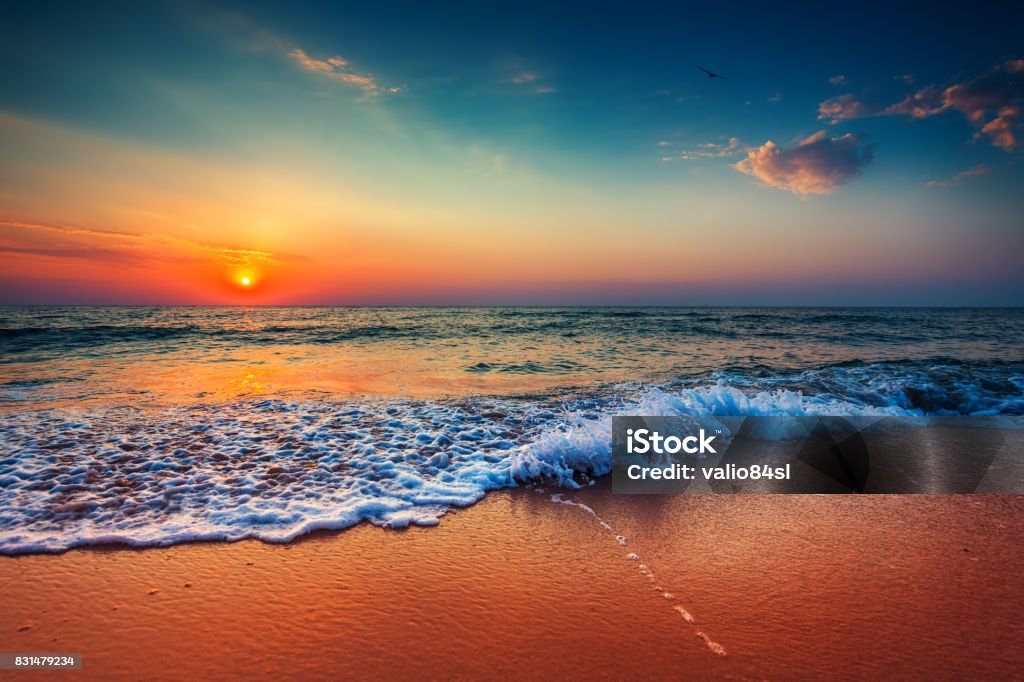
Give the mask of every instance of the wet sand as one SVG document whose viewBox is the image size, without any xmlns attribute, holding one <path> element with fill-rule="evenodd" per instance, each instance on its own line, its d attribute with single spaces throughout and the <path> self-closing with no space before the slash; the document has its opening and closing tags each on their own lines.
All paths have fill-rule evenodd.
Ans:
<svg viewBox="0 0 1024 682">
<path fill-rule="evenodd" d="M 320 533 L 288 545 L 196 543 L 160 549 L 92 548 L 48 556 L 0 557 L 0 651 L 84 653 L 84 672 L 0 672 L 2 679 L 222 679 L 287 677 L 309 679 L 511 678 L 629 678 L 798 679 L 814 676 L 854 679 L 1012 678 L 1024 668 L 1024 498 L 1007 496 L 613 496 L 606 482 L 564 498 L 590 506 L 612 531 L 581 507 L 554 503 L 548 491 L 515 490 L 492 493 L 481 503 L 445 516 L 439 527 L 394 531 L 363 525 L 338 533 Z M 723 646 L 727 656 L 716 655 L 708 641 Z M 675 607 L 682 607 L 696 621 L 691 625 Z"/>
</svg>

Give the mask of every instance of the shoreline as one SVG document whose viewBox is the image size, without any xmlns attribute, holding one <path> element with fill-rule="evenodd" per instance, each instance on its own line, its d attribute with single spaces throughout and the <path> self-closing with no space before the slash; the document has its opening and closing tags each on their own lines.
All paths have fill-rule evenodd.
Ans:
<svg viewBox="0 0 1024 682">
<path fill-rule="evenodd" d="M 614 496 L 607 478 L 582 491 L 517 489 L 494 491 L 472 507 L 453 510 L 435 527 L 384 529 L 364 523 L 339 531 L 315 531 L 289 543 L 273 544 L 256 540 L 195 542 L 159 548 L 92 546 L 51 554 L 0 556 L 0 580 L 6 603 L 0 618 L 0 650 L 84 653 L 86 679 L 301 676 L 308 679 L 441 676 L 477 677 L 500 670 L 508 678 L 670 677 L 791 679 L 811 672 L 866 679 L 883 673 L 911 678 L 1012 676 L 1024 663 L 1018 589 L 1013 578 L 1024 570 L 1024 499 L 1007 496 Z M 710 642 L 725 648 L 727 656 L 714 655 Z"/>
</svg>

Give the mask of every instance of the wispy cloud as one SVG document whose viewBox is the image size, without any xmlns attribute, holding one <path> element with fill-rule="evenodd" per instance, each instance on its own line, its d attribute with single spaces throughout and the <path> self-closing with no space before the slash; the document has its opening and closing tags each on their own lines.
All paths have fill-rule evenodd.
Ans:
<svg viewBox="0 0 1024 682">
<path fill-rule="evenodd" d="M 384 93 L 396 93 L 401 90 L 397 87 L 383 87 L 372 74 L 354 72 L 347 60 L 337 55 L 322 59 L 312 57 L 300 48 L 294 48 L 288 53 L 292 60 L 306 70 L 361 89 L 368 95 L 375 96 Z"/>
<path fill-rule="evenodd" d="M 696 148 L 683 150 L 674 150 L 671 142 L 665 140 L 659 141 L 658 146 L 663 150 L 662 162 L 682 160 L 692 160 L 729 157 L 742 153 L 746 151 L 738 138 L 732 137 L 725 143 L 706 143 L 698 144 Z"/>
<path fill-rule="evenodd" d="M 883 109 L 878 115 L 904 116 L 914 119 L 921 119 L 942 113 L 946 108 L 944 100 L 944 92 L 934 86 L 928 86 L 913 93 L 902 100 Z M 870 114 L 865 112 L 865 116 Z"/>
<path fill-rule="evenodd" d="M 970 80 L 952 85 L 941 90 L 933 86 L 928 86 L 884 110 L 883 115 L 903 115 L 916 119 L 925 118 L 953 110 L 960 112 L 978 130 L 975 137 L 987 136 L 994 146 L 1010 151 L 1019 148 L 1024 127 L 1022 116 L 1024 109 L 1024 59 L 1013 59 L 999 64 L 987 73 Z"/>
<path fill-rule="evenodd" d="M 907 73 L 894 76 L 893 79 L 903 82 L 905 85 L 910 86 L 914 84 L 915 80 L 914 74 Z"/>
<path fill-rule="evenodd" d="M 519 84 L 527 84 L 535 82 L 539 79 L 539 75 L 533 72 L 523 71 L 513 76 L 510 80 L 512 83 Z"/>
<path fill-rule="evenodd" d="M 862 147 L 860 137 L 852 134 L 831 138 L 822 131 L 807 138 L 792 148 L 785 149 L 769 141 L 760 147 L 747 151 L 747 157 L 733 165 L 738 171 L 755 177 L 766 185 L 804 196 L 811 194 L 828 194 L 859 175 L 872 158 L 871 147 Z"/>
<path fill-rule="evenodd" d="M 27 256 L 39 258 L 72 259 L 128 266 L 139 261 L 138 255 L 126 250 L 84 246 L 46 247 L 18 246 L 9 246 L 0 244 L 0 254 L 7 254 L 15 256 Z"/>
<path fill-rule="evenodd" d="M 244 266 L 258 264 L 275 264 L 283 262 L 303 262 L 304 258 L 273 253 L 268 251 L 238 247 L 219 243 L 190 239 L 172 235 L 156 233 L 141 233 L 58 224 L 30 222 L 0 217 L 0 227 L 37 232 L 48 232 L 99 239 L 105 245 L 99 246 L 94 245 L 45 249 L 51 255 L 58 256 L 62 253 L 71 254 L 102 251 L 111 254 L 122 254 L 125 259 L 144 260 L 183 260 L 179 257 L 171 257 L 158 249 L 170 245 L 177 245 L 186 249 L 216 256 L 227 266 Z M 19 248 L 22 252 L 41 251 L 37 248 L 16 244 L 7 248 L 10 253 Z M 148 242 L 154 248 L 144 254 L 139 251 L 138 246 Z M 67 255 L 64 257 L 84 257 Z"/>
<path fill-rule="evenodd" d="M 200 13 L 200 20 L 206 25 L 219 32 L 242 49 L 276 54 L 291 61 L 307 71 L 361 89 L 367 97 L 375 97 L 382 94 L 400 92 L 402 88 L 382 85 L 374 74 L 355 69 L 347 59 L 338 55 L 323 57 L 315 57 L 293 41 L 272 32 L 255 23 L 242 13 L 231 11 L 209 10 Z"/>
<path fill-rule="evenodd" d="M 830 77 L 827 82 L 834 85 L 844 85 L 847 83 L 847 79 L 845 75 L 840 74 Z"/>
<path fill-rule="evenodd" d="M 1021 107 L 1017 106 L 1007 106 L 998 110 L 998 116 L 982 126 L 980 133 L 989 136 L 992 145 L 1008 150 L 1014 150 L 1020 146 L 1020 136 L 1023 131 Z"/>
<path fill-rule="evenodd" d="M 782 101 L 783 97 L 780 92 L 776 92 L 767 98 L 767 102 L 776 103 Z"/>
<path fill-rule="evenodd" d="M 959 173 L 949 180 L 942 181 L 934 180 L 928 182 L 927 187 L 947 187 L 959 184 L 963 180 L 970 177 L 975 177 L 989 175 L 992 171 L 991 167 L 982 164 Z"/>
<path fill-rule="evenodd" d="M 26 222 L 12 219 L 0 218 L 0 225 L 29 230 L 39 230 L 59 232 L 67 234 L 80 235 L 87 235 L 103 237 L 131 239 L 144 238 L 142 234 L 124 231 L 93 228 L 87 228 L 75 226 Z"/>
<path fill-rule="evenodd" d="M 827 99 L 819 104 L 818 115 L 818 120 L 827 120 L 832 124 L 836 124 L 842 121 L 863 117 L 868 115 L 866 106 L 852 94 L 848 93 Z"/>
<path fill-rule="evenodd" d="M 819 119 L 828 120 L 832 123 L 871 116 L 902 116 L 915 120 L 927 118 L 951 111 L 959 112 L 976 128 L 975 139 L 986 137 L 992 145 L 1013 152 L 1021 147 L 1024 133 L 1024 59 L 1011 59 L 1003 62 L 981 76 L 945 87 L 930 85 L 921 88 L 899 101 L 880 110 L 871 108 L 851 94 L 847 94 L 827 99 L 819 105 Z M 897 77 L 907 83 L 913 82 L 910 74 Z"/>
<path fill-rule="evenodd" d="M 517 73 L 507 80 L 516 86 L 522 86 L 530 92 L 534 94 L 549 94 L 558 91 L 554 86 L 544 83 L 541 75 L 536 72 L 523 70 Z"/>
</svg>

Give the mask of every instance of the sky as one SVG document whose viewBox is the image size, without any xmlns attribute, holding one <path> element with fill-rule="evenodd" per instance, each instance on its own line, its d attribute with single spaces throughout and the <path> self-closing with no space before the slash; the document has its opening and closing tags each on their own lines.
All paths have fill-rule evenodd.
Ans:
<svg viewBox="0 0 1024 682">
<path fill-rule="evenodd" d="M 699 5 L 555 3 L 55 3 L 12 1 L 0 9 L 0 304 L 823 305 L 1024 305 L 1024 41 L 1024 6 L 1005 3 L 959 5 L 709 3 Z"/>
</svg>

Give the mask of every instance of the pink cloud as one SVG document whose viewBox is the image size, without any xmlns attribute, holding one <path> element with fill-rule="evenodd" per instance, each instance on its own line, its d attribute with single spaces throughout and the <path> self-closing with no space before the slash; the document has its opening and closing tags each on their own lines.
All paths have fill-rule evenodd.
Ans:
<svg viewBox="0 0 1024 682">
<path fill-rule="evenodd" d="M 869 115 L 867 108 L 864 104 L 857 100 L 853 94 L 843 94 L 826 100 L 820 103 L 818 118 L 822 120 L 829 120 L 833 125 L 841 121 L 864 117 Z"/>
<path fill-rule="evenodd" d="M 726 157 L 735 155 L 746 151 L 738 138 L 732 137 L 725 143 L 706 143 L 698 144 L 695 150 L 680 150 L 671 154 L 666 154 L 661 157 L 661 161 L 691 160 Z M 660 141 L 657 146 L 664 147 L 670 147 L 672 143 L 665 141 Z"/>
<path fill-rule="evenodd" d="M 93 247 L 105 253 L 113 253 L 119 251 L 139 254 L 146 252 L 163 253 L 168 245 L 175 245 L 187 251 L 200 252 L 219 257 L 227 265 L 250 265 L 256 263 L 305 262 L 304 257 L 276 253 L 260 250 L 185 238 L 173 235 L 156 233 L 142 233 L 50 223 L 40 223 L 0 217 L 0 230 L 26 233 L 57 233 L 95 242 L 102 245 Z M 8 248 L 33 246 L 23 239 L 6 240 Z M 60 256 L 57 251 L 49 255 Z"/>
<path fill-rule="evenodd" d="M 879 115 L 901 115 L 916 119 L 926 118 L 941 113 L 946 110 L 945 97 L 944 93 L 933 86 L 928 86 L 883 110 Z"/>
<path fill-rule="evenodd" d="M 355 72 L 347 59 L 337 55 L 321 59 L 313 57 L 289 40 L 259 26 L 240 13 L 234 12 L 209 10 L 205 15 L 204 21 L 214 27 L 225 30 L 233 41 L 240 44 L 247 49 L 277 53 L 280 57 L 289 59 L 305 70 L 361 89 L 369 96 L 399 92 L 401 88 L 381 86 L 373 75 Z"/>
<path fill-rule="evenodd" d="M 987 136 L 993 145 L 1009 151 L 1017 149 L 1020 143 L 1020 136 L 1024 131 L 1024 123 L 1021 119 L 1021 110 L 1024 105 L 1024 59 L 1006 60 L 981 76 L 940 90 L 932 86 L 924 88 L 882 111 L 881 115 L 903 115 L 916 119 L 925 118 L 953 110 L 960 112 L 971 123 L 979 129 L 976 137 Z"/>
<path fill-rule="evenodd" d="M 830 139 L 823 130 L 802 141 L 794 147 L 785 149 L 770 141 L 758 148 L 749 150 L 746 157 L 733 166 L 741 172 L 755 177 L 766 185 L 801 195 L 830 193 L 857 176 L 872 159 L 871 148 L 861 146 L 861 137 L 851 134 Z"/>
<path fill-rule="evenodd" d="M 830 98 L 820 103 L 818 118 L 833 123 L 871 116 L 903 116 L 917 120 L 939 115 L 949 111 L 958 111 L 977 129 L 976 138 L 987 137 L 993 145 L 1008 151 L 1020 149 L 1024 126 L 1021 113 L 1024 108 L 1024 59 L 1006 60 L 981 76 L 943 88 L 932 85 L 921 88 L 899 101 L 879 111 L 867 106 L 850 93 Z M 895 77 L 909 85 L 914 79 L 908 74 Z"/>
<path fill-rule="evenodd" d="M 1018 144 L 1017 135 L 1022 131 L 1020 106 L 1007 106 L 999 110 L 998 116 L 987 123 L 981 129 L 981 133 L 989 136 L 993 145 L 1009 151 L 1015 149 Z"/>
<path fill-rule="evenodd" d="M 984 176 L 991 173 L 991 167 L 982 164 L 957 174 L 950 180 L 946 181 L 938 181 L 934 180 L 927 183 L 928 187 L 946 187 L 958 184 L 964 179 L 970 177 Z"/>
<path fill-rule="evenodd" d="M 320 74 L 338 81 L 361 88 L 369 95 L 374 96 L 384 92 L 394 93 L 399 91 L 399 88 L 383 88 L 372 75 L 356 73 L 349 68 L 349 61 L 339 56 L 335 56 L 324 59 L 313 58 L 300 48 L 294 48 L 289 52 L 289 56 L 304 69 L 311 72 Z"/>
</svg>

